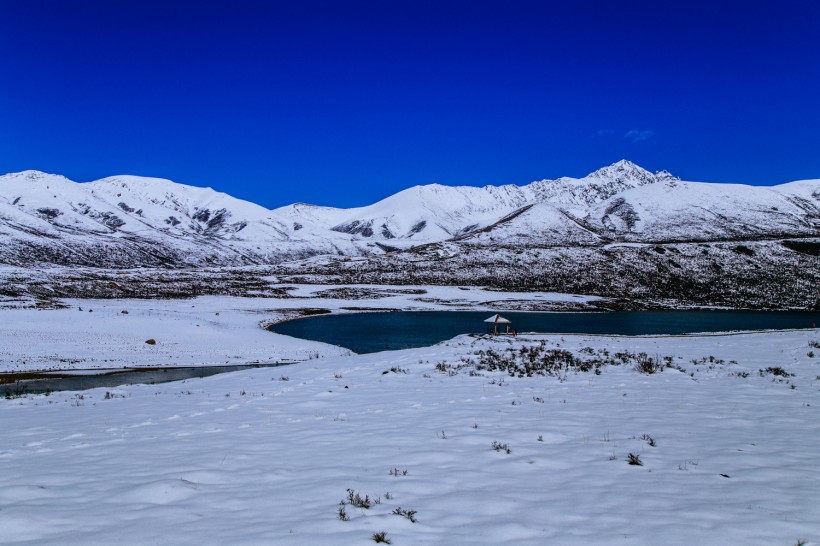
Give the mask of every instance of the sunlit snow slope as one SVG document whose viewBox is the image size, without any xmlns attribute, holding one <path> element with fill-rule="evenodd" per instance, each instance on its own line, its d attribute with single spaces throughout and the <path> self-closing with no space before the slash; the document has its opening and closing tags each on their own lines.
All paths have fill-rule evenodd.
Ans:
<svg viewBox="0 0 820 546">
<path fill-rule="evenodd" d="M 25 265 L 40 263 L 77 264 L 106 267 L 233 265 L 271 263 L 317 255 L 381 255 L 388 251 L 451 240 L 483 245 L 566 246 L 635 242 L 765 239 L 774 237 L 817 236 L 820 225 L 820 181 L 815 180 L 765 187 L 680 181 L 665 171 L 653 174 L 625 160 L 576 179 L 541 180 L 524 186 L 451 187 L 435 184 L 410 188 L 369 206 L 345 210 L 299 203 L 272 210 L 211 190 L 153 178 L 117 176 L 81 184 L 57 175 L 28 171 L 0 176 L 0 264 Z"/>
</svg>

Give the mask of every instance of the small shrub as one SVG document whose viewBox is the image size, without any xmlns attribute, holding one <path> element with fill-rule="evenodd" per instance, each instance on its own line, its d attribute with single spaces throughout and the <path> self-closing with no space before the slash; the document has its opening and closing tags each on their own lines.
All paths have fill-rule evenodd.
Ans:
<svg viewBox="0 0 820 546">
<path fill-rule="evenodd" d="M 781 367 L 768 367 L 765 370 L 760 368 L 759 373 L 761 377 L 767 375 L 771 375 L 779 377 L 792 377 L 795 375 L 786 371 Z"/>
<path fill-rule="evenodd" d="M 648 356 L 646 353 L 639 353 L 636 357 L 635 371 L 649 375 L 650 375 L 663 370 L 663 365 L 658 360 Z"/>
<path fill-rule="evenodd" d="M 389 471 L 389 475 L 397 477 L 400 476 L 407 476 L 408 472 L 408 470 L 404 469 L 405 470 L 401 470 L 397 468 L 394 468 Z"/>
<path fill-rule="evenodd" d="M 627 461 L 629 465 L 642 466 L 643 466 L 643 463 L 640 458 L 639 454 L 629 453 L 627 457 Z"/>
<path fill-rule="evenodd" d="M 493 441 L 491 445 L 492 448 L 496 451 L 503 451 L 508 454 L 511 454 L 511 450 L 506 443 L 501 443 L 497 441 Z"/>
<path fill-rule="evenodd" d="M 337 516 L 339 520 L 344 521 L 349 521 L 350 519 L 346 512 L 345 505 L 340 505 L 338 509 L 338 514 Z"/>
<path fill-rule="evenodd" d="M 374 542 L 379 543 L 391 544 L 391 542 L 387 535 L 385 531 L 374 532 L 371 538 Z"/>
<path fill-rule="evenodd" d="M 653 447 L 657 446 L 655 441 L 651 436 L 647 434 L 643 434 L 641 437 L 642 440 L 646 441 L 649 446 Z"/>
<path fill-rule="evenodd" d="M 391 512 L 395 515 L 403 516 L 413 523 L 416 523 L 415 514 L 418 512 L 414 510 L 405 510 L 400 507 L 398 507 Z"/>
<path fill-rule="evenodd" d="M 538 443 L 539 442 L 541 442 L 545 441 L 543 439 L 543 435 L 539 435 L 537 438 Z"/>
<path fill-rule="evenodd" d="M 347 489 L 347 499 L 341 501 L 341 505 L 348 504 L 355 507 L 364 509 L 368 509 L 372 506 L 372 502 L 368 495 L 365 495 L 365 497 L 361 497 L 360 493 L 355 491 L 352 489 Z"/>
</svg>

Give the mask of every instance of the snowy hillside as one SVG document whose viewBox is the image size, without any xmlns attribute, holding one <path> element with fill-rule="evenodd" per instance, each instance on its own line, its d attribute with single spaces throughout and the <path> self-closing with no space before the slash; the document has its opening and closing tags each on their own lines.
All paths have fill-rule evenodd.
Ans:
<svg viewBox="0 0 820 546">
<path fill-rule="evenodd" d="M 111 177 L 88 183 L 75 183 L 63 177 L 32 171 L 0 176 L 0 229 L 8 243 L 2 254 L 5 263 L 25 263 L 48 262 L 73 264 L 125 266 L 162 265 L 177 267 L 207 264 L 240 264 L 273 261 L 282 256 L 278 243 L 289 242 L 290 255 L 298 255 L 301 250 L 298 240 L 293 241 L 292 228 L 267 209 L 210 189 L 188 186 L 161 179 L 126 176 Z M 310 242 L 308 254 L 337 250 L 315 235 Z"/>
<path fill-rule="evenodd" d="M 666 183 L 625 191 L 593 207 L 586 219 L 592 225 L 614 238 L 661 241 L 732 238 L 753 238 L 780 236 L 817 235 L 820 228 L 820 182 L 795 183 L 772 187 L 751 187 L 739 185 L 670 181 Z"/>
<path fill-rule="evenodd" d="M 706 305 L 763 308 L 814 308 L 820 306 L 815 290 L 820 278 L 820 179 L 766 187 L 681 181 L 666 172 L 651 173 L 625 160 L 576 179 L 541 180 L 522 186 L 449 187 L 436 184 L 412 187 L 366 207 L 344 209 L 299 203 L 272 210 L 215 191 L 152 178 L 120 176 L 79 184 L 60 176 L 31 171 L 0 176 L 0 264 L 29 268 L 50 265 L 68 266 L 46 283 L 16 280 L 0 285 L 0 297 L 108 297 L 207 294 L 266 295 L 271 278 L 310 283 L 470 285 L 597 295 L 651 307 Z M 123 268 L 176 270 L 174 278 L 152 274 L 131 276 L 126 284 L 110 271 Z M 70 273 L 79 266 L 91 269 Z"/>
<path fill-rule="evenodd" d="M 682 182 L 665 172 L 653 174 L 627 161 L 621 161 L 580 179 L 541 180 L 524 186 L 449 187 L 436 184 L 409 188 L 370 206 L 346 209 L 297 204 L 270 210 L 207 188 L 187 186 L 162 179 L 120 176 L 79 184 L 60 176 L 31 171 L 0 176 L 0 233 L 4 239 L 0 263 L 19 265 L 48 263 L 117 267 L 149 266 L 182 267 L 209 265 L 267 264 L 317 255 L 382 255 L 386 251 L 451 240 L 467 240 L 473 243 L 534 246 L 585 245 L 617 241 L 712 240 L 816 235 L 820 221 L 820 182 L 808 181 L 769 187 Z"/>
<path fill-rule="evenodd" d="M 625 190 L 675 179 L 665 172 L 653 174 L 627 161 L 621 161 L 580 179 L 567 178 L 537 181 L 525 186 L 512 185 L 475 187 L 467 186 L 454 187 L 435 184 L 410 188 L 369 206 L 355 209 L 328 209 L 321 221 L 332 230 L 401 247 L 407 246 L 402 240 L 417 243 L 436 242 L 480 232 L 535 204 L 548 204 L 564 210 L 581 211 Z M 304 224 L 317 220 L 314 212 L 301 207 L 305 211 Z M 297 205 L 275 211 L 290 212 Z M 549 219 L 545 223 L 548 229 L 554 223 Z"/>
</svg>

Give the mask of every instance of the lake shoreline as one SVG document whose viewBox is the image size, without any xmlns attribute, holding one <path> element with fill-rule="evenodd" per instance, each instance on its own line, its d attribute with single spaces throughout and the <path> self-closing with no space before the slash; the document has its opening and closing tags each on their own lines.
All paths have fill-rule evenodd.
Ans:
<svg viewBox="0 0 820 546">
<path fill-rule="evenodd" d="M 355 302 L 343 299 L 345 286 L 288 285 L 290 298 L 246 298 L 226 296 L 203 296 L 187 299 L 161 300 L 130 299 L 104 300 L 76 299 L 63 301 L 59 308 L 0 308 L 0 372 L 60 372 L 70 370 L 118 370 L 128 368 L 171 368 L 201 366 L 243 365 L 256 362 L 301 361 L 351 354 L 344 343 L 330 344 L 270 333 L 271 324 L 302 323 L 301 317 L 323 314 L 329 318 L 342 315 L 373 316 L 387 320 L 399 309 L 405 312 L 428 311 L 479 311 L 487 314 L 512 310 L 529 317 L 537 313 L 551 315 L 559 308 L 568 317 L 598 317 L 606 321 L 615 314 L 602 308 L 600 298 L 570 294 L 505 292 L 467 287 L 419 286 L 410 291 L 383 287 L 372 287 Z M 468 332 L 484 332 L 484 325 L 452 331 L 446 338 Z M 547 332 L 555 330 L 516 323 L 517 330 Z M 724 330 L 743 330 L 739 325 L 729 324 Z M 574 310 L 565 306 L 570 301 Z"/>
</svg>

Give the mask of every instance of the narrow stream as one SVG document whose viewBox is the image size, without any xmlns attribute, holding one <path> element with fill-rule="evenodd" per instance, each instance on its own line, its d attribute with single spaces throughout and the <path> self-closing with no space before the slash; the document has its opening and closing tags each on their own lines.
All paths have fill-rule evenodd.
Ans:
<svg viewBox="0 0 820 546">
<path fill-rule="evenodd" d="M 76 371 L 56 372 L 26 372 L 0 373 L 0 395 L 8 398 L 25 394 L 40 394 L 54 391 L 75 390 L 82 390 L 103 387 L 114 387 L 131 384 L 155 384 L 194 378 L 201 378 L 223 373 L 255 368 L 287 366 L 293 362 L 282 362 L 280 363 L 164 368 L 132 368 L 120 370 L 84 370 L 80 375 Z"/>
</svg>

